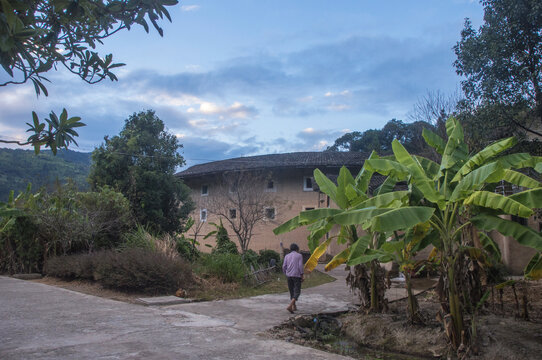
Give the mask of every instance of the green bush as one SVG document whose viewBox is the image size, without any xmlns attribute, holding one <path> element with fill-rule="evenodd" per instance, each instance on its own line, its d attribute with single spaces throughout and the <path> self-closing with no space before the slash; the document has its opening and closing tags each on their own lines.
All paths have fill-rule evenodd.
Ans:
<svg viewBox="0 0 542 360">
<path fill-rule="evenodd" d="M 151 251 L 155 251 L 155 245 L 153 236 L 149 233 L 145 226 L 138 224 L 135 229 L 122 235 L 122 243 L 119 248 L 126 249 L 131 249 L 136 248 L 145 249 Z"/>
<path fill-rule="evenodd" d="M 254 268 L 258 267 L 258 254 L 254 251 L 250 249 L 249 249 L 243 253 L 242 256 L 243 261 L 245 265 L 249 268 L 252 266 Z"/>
<path fill-rule="evenodd" d="M 215 248 L 213 248 L 212 253 L 229 254 L 239 254 L 236 244 L 232 241 L 230 239 L 226 229 L 223 225 L 222 220 L 220 220 L 220 224 L 210 223 L 212 225 L 217 229 L 210 232 L 203 238 L 206 239 L 209 237 L 214 235 L 216 239 L 216 243 L 217 243 Z"/>
<path fill-rule="evenodd" d="M 190 286 L 193 280 L 191 270 L 185 261 L 178 257 L 174 258 L 160 252 L 150 251 L 144 249 L 135 248 L 117 252 L 110 251 L 104 254 L 97 264 L 96 273 L 96 280 L 106 287 L 127 292 L 138 292 L 155 295 L 173 293 L 179 288 L 186 288 Z"/>
<path fill-rule="evenodd" d="M 207 274 L 218 278 L 224 282 L 240 282 L 243 280 L 245 273 L 245 267 L 240 255 L 224 253 L 216 253 L 204 257 L 203 260 L 204 267 L 203 272 Z"/>
<path fill-rule="evenodd" d="M 276 261 L 277 267 L 280 263 L 280 254 L 273 250 L 264 249 L 266 250 L 260 250 L 259 253 L 258 263 L 259 263 L 265 266 L 269 266 L 270 260 L 273 259 Z"/>
</svg>

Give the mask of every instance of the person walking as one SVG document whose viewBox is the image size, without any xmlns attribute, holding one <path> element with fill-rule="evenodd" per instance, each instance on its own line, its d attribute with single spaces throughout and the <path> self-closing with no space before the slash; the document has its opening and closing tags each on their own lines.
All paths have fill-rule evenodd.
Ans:
<svg viewBox="0 0 542 360">
<path fill-rule="evenodd" d="M 300 296 L 301 288 L 301 283 L 304 279 L 303 258 L 299 252 L 299 248 L 297 244 L 293 243 L 290 246 L 290 253 L 285 256 L 282 269 L 287 278 L 289 292 L 291 301 L 287 309 L 290 313 L 292 313 L 297 310 L 296 302 Z"/>
</svg>

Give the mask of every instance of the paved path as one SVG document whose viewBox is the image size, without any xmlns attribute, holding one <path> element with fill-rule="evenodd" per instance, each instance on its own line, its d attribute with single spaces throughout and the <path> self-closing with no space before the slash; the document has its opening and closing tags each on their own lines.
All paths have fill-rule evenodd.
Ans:
<svg viewBox="0 0 542 360">
<path fill-rule="evenodd" d="M 155 307 L 145 307 L 96 297 L 42 284 L 0 276 L 0 359 L 221 359 L 346 359 L 339 356 L 281 341 L 266 338 L 259 333 L 281 323 L 292 316 L 285 309 L 289 300 L 288 294 L 274 294 L 234 300 Z M 347 310 L 355 300 L 344 285 L 344 269 L 331 272 L 338 279 L 331 283 L 302 291 L 297 313 L 306 314 Z"/>
</svg>

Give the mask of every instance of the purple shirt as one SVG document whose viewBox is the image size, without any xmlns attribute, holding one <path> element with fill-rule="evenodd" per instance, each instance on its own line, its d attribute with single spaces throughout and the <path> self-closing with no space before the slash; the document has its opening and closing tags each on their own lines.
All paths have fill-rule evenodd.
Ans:
<svg viewBox="0 0 542 360">
<path fill-rule="evenodd" d="M 297 277 L 301 278 L 303 274 L 303 258 L 301 254 L 295 251 L 293 251 L 285 256 L 282 269 L 287 277 Z"/>
</svg>

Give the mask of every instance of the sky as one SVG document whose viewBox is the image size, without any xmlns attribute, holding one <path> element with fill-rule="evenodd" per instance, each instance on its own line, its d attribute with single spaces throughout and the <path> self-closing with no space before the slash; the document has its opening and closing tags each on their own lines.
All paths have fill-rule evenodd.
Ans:
<svg viewBox="0 0 542 360">
<path fill-rule="evenodd" d="M 105 81 L 92 85 L 86 84 L 77 77 L 60 68 L 47 74 L 49 97 L 37 97 L 31 84 L 0 86 L 0 138 L 8 140 L 23 139 L 33 110 L 43 119 L 52 110 L 58 114 L 66 107 L 70 116 L 80 116 L 87 126 L 79 129 L 78 147 L 72 150 L 89 152 L 102 143 L 104 136 L 118 135 L 129 115 L 152 108 L 183 145 L 182 154 L 186 160 L 186 166 L 234 157 L 298 151 L 322 151 L 346 132 L 381 128 L 391 119 L 408 120 L 416 102 L 432 90 L 448 94 L 458 91 L 460 80 L 452 65 L 455 58 L 452 48 L 458 40 L 466 17 L 478 28 L 484 13 L 479 2 L 471 0 L 308 1 L 204 0 L 182 2 L 169 10 L 173 22 L 162 21 L 163 37 L 153 30 L 148 34 L 141 28 L 120 32 L 107 39 L 99 50 L 102 55 L 113 53 L 114 61 L 127 64 L 117 70 L 118 82 Z M 0 83 L 9 77 L 0 68 Z"/>
</svg>

